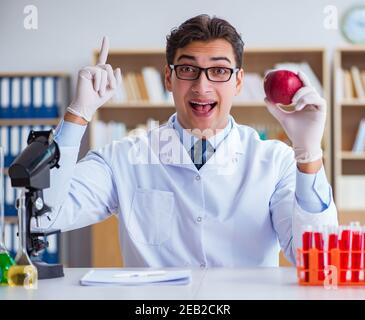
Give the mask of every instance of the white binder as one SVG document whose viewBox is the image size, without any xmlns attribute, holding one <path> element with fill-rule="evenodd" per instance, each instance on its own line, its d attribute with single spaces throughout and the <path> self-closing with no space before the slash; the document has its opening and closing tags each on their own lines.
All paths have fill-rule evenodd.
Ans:
<svg viewBox="0 0 365 320">
<path fill-rule="evenodd" d="M 0 129 L 0 143 L 3 148 L 4 152 L 4 156 L 6 157 L 7 156 L 9 152 L 8 139 L 8 126 L 2 126 Z"/>
<path fill-rule="evenodd" d="M 16 78 L 13 78 L 11 83 L 12 89 L 12 95 L 11 104 L 11 108 L 15 109 L 19 109 L 20 103 L 20 78 L 14 77 Z"/>
<path fill-rule="evenodd" d="M 44 79 L 45 83 L 45 105 L 47 108 L 51 108 L 54 107 L 55 103 L 54 81 L 55 80 L 51 77 L 47 77 Z"/>
<path fill-rule="evenodd" d="M 12 126 L 11 129 L 10 141 L 11 145 L 10 148 L 10 152 L 12 157 L 16 157 L 19 154 L 20 150 L 20 131 L 18 126 Z"/>
<path fill-rule="evenodd" d="M 41 108 L 42 104 L 42 78 L 40 77 L 35 77 L 33 80 L 33 106 L 35 109 L 40 108 Z"/>
<path fill-rule="evenodd" d="M 27 110 L 30 108 L 31 102 L 31 81 L 30 77 L 26 77 L 22 78 L 22 107 L 25 109 L 23 110 Z"/>
<path fill-rule="evenodd" d="M 9 98 L 10 92 L 10 83 L 9 85 L 10 79 L 6 77 L 4 77 L 0 79 L 1 86 L 0 90 L 1 90 L 0 98 L 0 102 L 1 108 L 7 109 L 8 111 L 10 96 Z"/>
</svg>

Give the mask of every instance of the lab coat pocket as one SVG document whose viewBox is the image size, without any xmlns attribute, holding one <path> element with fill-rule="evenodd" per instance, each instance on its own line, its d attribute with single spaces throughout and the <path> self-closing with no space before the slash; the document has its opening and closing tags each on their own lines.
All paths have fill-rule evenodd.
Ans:
<svg viewBox="0 0 365 320">
<path fill-rule="evenodd" d="M 132 238 L 137 242 L 150 245 L 160 245 L 170 238 L 171 234 L 173 213 L 174 201 L 174 196 L 173 192 L 156 190 L 154 189 L 137 189 L 134 194 L 130 213 L 127 224 L 128 231 Z"/>
</svg>

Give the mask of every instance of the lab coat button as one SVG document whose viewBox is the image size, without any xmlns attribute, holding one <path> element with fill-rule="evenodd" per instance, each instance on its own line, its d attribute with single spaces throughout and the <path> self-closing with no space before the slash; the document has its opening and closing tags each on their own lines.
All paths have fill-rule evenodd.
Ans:
<svg viewBox="0 0 365 320">
<path fill-rule="evenodd" d="M 202 217 L 198 216 L 200 217 L 197 217 L 197 222 L 201 222 L 202 221 Z"/>
<path fill-rule="evenodd" d="M 203 263 L 201 264 L 200 265 L 201 268 L 205 268 L 207 266 Z"/>
<path fill-rule="evenodd" d="M 196 175 L 195 179 L 198 181 L 201 179 L 199 175 Z"/>
</svg>

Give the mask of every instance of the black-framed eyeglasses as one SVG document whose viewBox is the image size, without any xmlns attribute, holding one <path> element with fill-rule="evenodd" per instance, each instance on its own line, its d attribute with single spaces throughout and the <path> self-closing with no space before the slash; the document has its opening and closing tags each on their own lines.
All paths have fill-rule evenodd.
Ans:
<svg viewBox="0 0 365 320">
<path fill-rule="evenodd" d="M 191 81 L 196 80 L 200 77 L 201 73 L 204 72 L 208 80 L 215 82 L 228 82 L 231 78 L 232 74 L 240 70 L 239 68 L 217 67 L 213 67 L 203 68 L 195 66 L 189 65 L 169 65 L 171 70 L 175 70 L 176 75 L 178 79 Z"/>
</svg>

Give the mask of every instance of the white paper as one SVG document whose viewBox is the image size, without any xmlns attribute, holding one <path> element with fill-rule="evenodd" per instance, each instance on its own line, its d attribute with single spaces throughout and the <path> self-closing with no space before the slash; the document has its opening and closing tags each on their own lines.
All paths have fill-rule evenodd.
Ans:
<svg viewBox="0 0 365 320">
<path fill-rule="evenodd" d="M 188 285 L 191 281 L 191 270 L 186 269 L 180 270 L 134 270 L 118 269 L 98 270 L 92 269 L 80 279 L 80 284 L 86 286 L 118 286 L 122 285 L 124 286 L 153 285 Z"/>
</svg>

